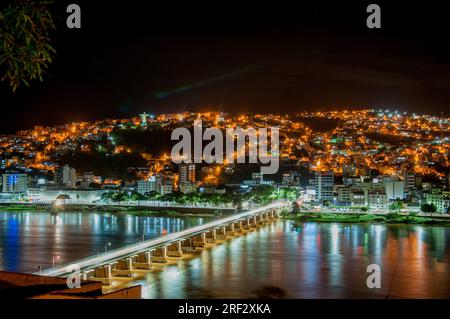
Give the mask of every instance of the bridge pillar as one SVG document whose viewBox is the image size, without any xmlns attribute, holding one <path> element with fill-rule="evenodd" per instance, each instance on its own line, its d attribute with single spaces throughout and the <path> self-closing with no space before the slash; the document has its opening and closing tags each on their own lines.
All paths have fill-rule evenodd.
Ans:
<svg viewBox="0 0 450 319">
<path fill-rule="evenodd" d="M 133 258 L 133 267 L 136 269 L 141 269 L 150 270 L 152 267 L 151 256 L 151 252 L 149 251 L 145 251 L 147 252 L 142 252 Z"/>
<path fill-rule="evenodd" d="M 98 278 L 103 278 L 107 277 L 105 275 L 105 271 L 104 266 L 100 266 L 102 267 L 97 267 L 95 270 L 95 277 Z"/>
<path fill-rule="evenodd" d="M 243 224 L 242 220 L 238 220 L 240 221 L 234 222 L 234 228 L 236 232 L 241 233 L 243 232 Z"/>
<path fill-rule="evenodd" d="M 103 277 L 108 278 L 112 278 L 112 269 L 111 265 L 104 265 L 103 268 L 104 268 L 105 276 Z"/>
<path fill-rule="evenodd" d="M 231 223 L 225 226 L 225 234 L 228 236 L 234 236 L 235 233 L 234 228 L 234 223 Z"/>
<path fill-rule="evenodd" d="M 259 215 L 255 215 L 256 224 L 259 225 L 260 225 L 264 224 L 263 217 L 262 219 L 262 214 L 257 214 Z"/>
<path fill-rule="evenodd" d="M 132 258 L 128 257 L 124 259 L 120 259 L 117 263 L 114 264 L 112 271 L 113 276 L 118 277 L 132 277 L 133 275 L 133 271 Z"/>
<path fill-rule="evenodd" d="M 107 286 L 111 285 L 112 281 L 112 276 L 111 265 L 106 265 L 98 267 L 94 270 L 94 278 L 91 277 L 92 279 L 93 280 L 102 282 L 102 285 Z"/>
<path fill-rule="evenodd" d="M 193 246 L 196 247 L 205 247 L 206 245 L 206 233 L 201 233 L 201 234 L 194 236 L 193 237 Z"/>
<path fill-rule="evenodd" d="M 251 230 L 251 225 L 250 218 L 246 218 L 242 221 L 243 227 L 246 230 Z"/>
<path fill-rule="evenodd" d="M 159 247 L 153 250 L 152 251 L 151 261 L 155 263 L 166 263 L 167 261 L 167 247 L 165 246 L 161 246 L 163 247 Z"/>
<path fill-rule="evenodd" d="M 193 244 L 193 239 L 191 238 L 187 238 L 182 240 L 181 241 L 181 248 L 183 252 L 192 252 L 195 248 Z"/>
<path fill-rule="evenodd" d="M 177 242 L 175 243 L 174 243 L 167 245 L 167 256 L 172 257 L 181 257 L 182 255 L 182 249 L 181 242 Z"/>
<path fill-rule="evenodd" d="M 215 229 L 208 231 L 206 234 L 206 242 L 211 243 L 215 243 L 217 239 L 216 229 Z"/>
<path fill-rule="evenodd" d="M 254 214 L 250 219 L 250 223 L 252 227 L 257 227 L 258 223 L 257 222 L 257 218 Z"/>
<path fill-rule="evenodd" d="M 83 272 L 82 271 L 81 279 L 84 280 L 90 280 L 90 279 L 95 277 L 95 270 L 93 269 L 89 270 L 87 270 Z"/>
<path fill-rule="evenodd" d="M 225 240 L 227 235 L 226 234 L 226 227 L 224 226 L 222 226 L 216 229 L 217 239 L 221 240 Z"/>
</svg>

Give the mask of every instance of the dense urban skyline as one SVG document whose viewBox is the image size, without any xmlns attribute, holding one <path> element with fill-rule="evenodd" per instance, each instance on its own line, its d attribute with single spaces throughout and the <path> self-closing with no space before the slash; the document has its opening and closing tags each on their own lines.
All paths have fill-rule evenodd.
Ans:
<svg viewBox="0 0 450 319">
<path fill-rule="evenodd" d="M 248 304 L 251 313 L 275 313 L 287 307 L 272 307 L 272 299 L 309 298 L 339 299 L 448 298 L 450 294 L 450 50 L 448 12 L 438 5 L 365 1 L 304 4 L 222 3 L 132 1 L 120 2 L 83 0 L 71 1 L 8 0 L 0 2 L 0 132 L 0 298 L 79 299 L 171 299 L 172 306 L 147 306 L 143 313 L 159 308 L 167 315 L 240 315 Z M 312 304 L 315 312 L 334 308 Z M 294 311 L 304 310 L 295 300 Z M 217 307 L 207 306 L 208 302 L 221 302 Z"/>
</svg>

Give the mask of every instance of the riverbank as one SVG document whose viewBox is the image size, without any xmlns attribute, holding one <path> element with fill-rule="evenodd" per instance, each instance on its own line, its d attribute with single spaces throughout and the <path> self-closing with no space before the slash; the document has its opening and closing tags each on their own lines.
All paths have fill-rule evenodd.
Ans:
<svg viewBox="0 0 450 319">
<path fill-rule="evenodd" d="M 367 213 L 331 213 L 302 212 L 298 213 L 282 213 L 281 217 L 288 220 L 291 220 L 298 223 L 309 222 L 329 222 L 352 223 L 370 223 L 393 224 L 406 224 L 429 225 L 435 225 L 450 226 L 450 218 L 446 218 L 445 216 L 418 216 L 414 213 L 406 214 L 390 213 L 383 215 L 378 215 Z"/>
<path fill-rule="evenodd" d="M 130 206 L 118 205 L 66 205 L 55 208 L 47 204 L 34 204 L 30 203 L 18 204 L 10 204 L 2 203 L 0 206 L 0 211 L 13 212 L 27 211 L 46 212 L 51 212 L 55 213 L 62 212 L 92 212 L 123 213 L 141 215 L 163 216 L 172 217 L 185 216 L 208 217 L 212 217 L 217 215 L 216 211 L 210 209 L 198 208 L 176 208 L 176 209 L 161 207 Z"/>
<path fill-rule="evenodd" d="M 0 210 L 5 211 L 49 211 L 50 209 L 50 205 L 30 204 L 0 204 Z"/>
</svg>

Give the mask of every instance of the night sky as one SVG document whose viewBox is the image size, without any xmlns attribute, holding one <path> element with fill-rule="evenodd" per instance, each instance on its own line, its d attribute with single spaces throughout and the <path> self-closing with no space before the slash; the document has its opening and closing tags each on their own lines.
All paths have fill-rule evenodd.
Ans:
<svg viewBox="0 0 450 319">
<path fill-rule="evenodd" d="M 413 112 L 449 115 L 450 93 L 450 29 L 446 10 L 437 6 L 415 6 L 409 2 L 393 5 L 378 1 L 382 15 L 382 28 L 377 30 L 366 28 L 366 7 L 370 2 L 359 1 L 348 4 L 330 4 L 298 5 L 276 4 L 216 2 L 171 2 L 163 5 L 155 2 L 133 1 L 113 2 L 92 1 L 60 1 L 51 7 L 58 30 L 51 35 L 58 54 L 43 82 L 33 81 L 30 88 L 22 87 L 12 94 L 6 83 L 0 83 L 0 133 L 41 125 L 53 124 L 84 120 L 131 117 L 143 111 L 154 113 L 179 111 L 218 110 L 233 113 L 246 111 L 255 112 L 291 112 L 347 108 L 381 107 Z M 65 27 L 65 5 L 72 2 L 80 4 L 82 12 L 82 28 L 70 30 Z"/>
</svg>

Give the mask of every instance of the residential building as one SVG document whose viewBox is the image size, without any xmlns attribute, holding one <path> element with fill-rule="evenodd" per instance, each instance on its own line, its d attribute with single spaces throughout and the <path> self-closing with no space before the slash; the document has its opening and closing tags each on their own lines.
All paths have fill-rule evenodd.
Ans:
<svg viewBox="0 0 450 319">
<path fill-rule="evenodd" d="M 67 189 L 71 189 L 76 188 L 76 169 L 72 168 L 67 165 L 60 167 L 55 171 L 55 180 L 56 184 L 61 185 L 62 185 Z"/>
<path fill-rule="evenodd" d="M 442 191 L 441 189 L 437 188 L 433 188 L 430 192 L 425 195 L 425 199 L 427 204 L 432 204 L 436 207 L 436 211 L 440 213 L 448 213 L 450 205 L 450 192 L 448 191 Z"/>
<path fill-rule="evenodd" d="M 162 178 L 160 186 L 159 191 L 161 195 L 172 193 L 174 189 L 175 179 L 173 175 L 163 175 Z M 158 185 L 158 180 L 157 183 Z"/>
<path fill-rule="evenodd" d="M 283 173 L 282 178 L 282 185 L 284 185 L 288 186 L 293 184 L 294 182 L 294 174 L 292 173 Z"/>
<path fill-rule="evenodd" d="M 156 182 L 156 176 L 154 175 L 147 180 L 138 180 L 137 183 L 137 192 L 143 195 L 145 195 L 154 192 L 158 192 L 158 186 Z"/>
<path fill-rule="evenodd" d="M 7 173 L 2 175 L 2 192 L 7 193 L 25 193 L 27 190 L 27 175 L 25 174 L 11 173 Z"/>
<path fill-rule="evenodd" d="M 257 183 L 261 183 L 263 180 L 263 174 L 259 172 L 253 172 L 252 175 L 252 180 L 257 181 Z"/>
<path fill-rule="evenodd" d="M 352 201 L 352 199 L 351 188 L 346 186 L 340 185 L 339 185 L 337 189 L 337 193 L 338 197 L 337 198 L 339 205 L 347 206 L 351 205 Z"/>
<path fill-rule="evenodd" d="M 333 201 L 333 191 L 334 179 L 334 175 L 332 171 L 316 171 L 315 174 L 314 182 L 316 197 L 315 199 L 317 203 L 322 203 L 325 201 Z"/>
<path fill-rule="evenodd" d="M 403 177 L 404 189 L 407 190 L 411 189 L 415 187 L 415 174 L 407 171 L 405 170 L 403 174 Z"/>
<path fill-rule="evenodd" d="M 184 193 L 188 193 L 195 192 L 196 190 L 196 184 L 191 182 L 182 182 L 181 184 L 180 182 L 179 188 L 180 192 Z"/>
<path fill-rule="evenodd" d="M 352 206 L 360 207 L 365 206 L 367 206 L 368 202 L 367 196 L 367 192 L 361 189 L 353 189 L 351 193 L 351 201 Z"/>
<path fill-rule="evenodd" d="M 179 183 L 188 182 L 195 183 L 196 178 L 195 175 L 195 164 L 191 163 L 181 163 L 179 166 Z"/>
<path fill-rule="evenodd" d="M 388 205 L 388 201 L 386 191 L 376 190 L 369 190 L 368 195 L 368 206 L 372 209 L 383 209 L 387 208 Z"/>
<path fill-rule="evenodd" d="M 343 177 L 354 177 L 356 174 L 356 169 L 354 165 L 350 164 L 344 164 L 342 167 L 342 171 Z"/>
<path fill-rule="evenodd" d="M 404 182 L 402 181 L 389 181 L 389 180 L 385 182 L 385 188 L 388 200 L 405 199 Z"/>
</svg>

